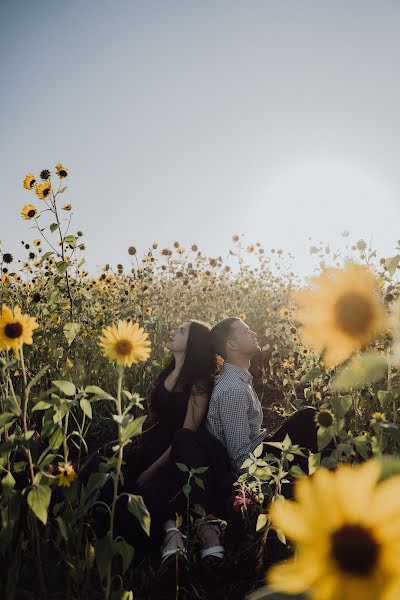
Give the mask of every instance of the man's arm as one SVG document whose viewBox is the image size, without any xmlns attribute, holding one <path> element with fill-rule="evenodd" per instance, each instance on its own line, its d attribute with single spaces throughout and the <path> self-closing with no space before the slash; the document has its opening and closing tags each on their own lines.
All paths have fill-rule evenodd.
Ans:
<svg viewBox="0 0 400 600">
<path fill-rule="evenodd" d="M 241 463 L 245 460 L 247 448 L 250 446 L 250 429 L 248 419 L 248 409 L 250 396 L 245 389 L 239 387 L 223 391 L 218 398 L 218 402 L 219 414 L 224 433 L 226 448 L 231 461 L 236 469 L 240 469 Z"/>
</svg>

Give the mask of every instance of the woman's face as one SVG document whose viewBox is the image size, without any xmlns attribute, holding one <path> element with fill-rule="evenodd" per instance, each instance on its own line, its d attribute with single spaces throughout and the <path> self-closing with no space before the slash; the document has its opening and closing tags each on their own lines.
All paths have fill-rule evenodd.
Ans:
<svg viewBox="0 0 400 600">
<path fill-rule="evenodd" d="M 186 322 L 170 332 L 170 337 L 165 345 L 170 351 L 175 352 L 185 352 L 186 350 L 191 322 Z"/>
</svg>

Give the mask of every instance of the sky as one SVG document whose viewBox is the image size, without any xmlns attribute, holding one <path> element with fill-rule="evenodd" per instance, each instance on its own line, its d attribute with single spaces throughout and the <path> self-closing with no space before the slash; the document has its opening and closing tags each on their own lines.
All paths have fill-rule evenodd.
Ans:
<svg viewBox="0 0 400 600">
<path fill-rule="evenodd" d="M 339 0 L 179 0 L 68 0 L 0 0 L 0 175 L 0 239 L 5 249 L 22 258 L 21 242 L 38 236 L 20 216 L 21 207 L 28 202 L 44 207 L 22 184 L 24 176 L 61 163 L 69 169 L 68 188 L 61 199 L 74 205 L 71 231 L 84 230 L 86 266 L 94 276 L 105 263 L 130 265 L 127 248 L 133 244 L 141 254 L 156 240 L 164 248 L 177 240 L 185 247 L 195 242 L 209 256 L 227 255 L 233 233 L 243 234 L 245 243 L 261 242 L 266 249 L 281 248 L 294 254 L 293 266 L 299 275 L 310 274 L 316 261 L 309 251 L 310 244 L 328 243 L 334 248 L 344 248 L 343 230 L 350 230 L 352 240 L 366 239 L 383 258 L 396 254 L 396 243 L 400 236 L 400 80 L 397 69 L 400 52 L 400 5 L 399 1 Z"/>
</svg>

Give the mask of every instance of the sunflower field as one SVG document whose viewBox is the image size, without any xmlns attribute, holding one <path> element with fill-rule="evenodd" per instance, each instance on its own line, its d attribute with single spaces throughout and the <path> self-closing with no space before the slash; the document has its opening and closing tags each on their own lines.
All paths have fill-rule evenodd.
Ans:
<svg viewBox="0 0 400 600">
<path fill-rule="evenodd" d="M 69 168 L 60 165 L 20 178 L 29 202 L 21 208 L 20 217 L 27 222 L 27 234 L 21 244 L 24 260 L 15 259 L 16 249 L 0 247 L 1 275 L 0 353 L 0 553 L 2 569 L 0 597 L 7 599 L 86 599 L 206 598 L 225 599 L 398 600 L 400 596 L 400 377 L 400 240 L 391 257 L 381 257 L 363 240 L 350 241 L 349 231 L 341 233 L 347 249 L 332 251 L 328 245 L 311 246 L 317 271 L 304 286 L 291 268 L 291 255 L 280 249 L 265 249 L 259 242 L 247 245 L 235 234 L 225 257 L 207 257 L 195 243 L 186 249 L 177 240 L 166 249 L 153 242 L 143 255 L 132 244 L 125 257 L 130 267 L 106 265 L 96 277 L 85 269 L 85 235 L 73 224 L 73 206 L 61 199 L 68 195 Z M 262 350 L 252 363 L 253 382 L 264 409 L 264 425 L 271 433 L 287 417 L 304 405 L 315 406 L 319 453 L 308 455 L 308 476 L 291 461 L 304 451 L 287 438 L 278 444 L 282 457 L 261 459 L 262 444 L 245 460 L 246 473 L 238 478 L 234 503 L 240 536 L 225 531 L 226 563 L 223 572 L 205 577 L 199 571 L 194 552 L 189 557 L 189 571 L 166 582 L 152 556 L 136 565 L 135 548 L 114 532 L 114 525 L 122 468 L 136 446 L 142 431 L 151 425 L 146 399 L 148 390 L 170 353 L 163 347 L 171 329 L 189 318 L 215 323 L 228 316 L 240 316 L 257 334 Z M 129 511 L 148 536 L 151 518 L 140 495 L 126 494 Z M 108 519 L 107 535 L 100 537 L 95 530 L 96 510 L 101 504 Z M 285 500 L 280 489 L 287 476 L 295 477 L 295 500 Z M 102 487 L 111 479 L 113 494 L 107 505 L 100 498 Z M 86 475 L 92 456 L 99 458 L 97 471 Z M 189 539 L 192 516 L 186 524 Z"/>
</svg>

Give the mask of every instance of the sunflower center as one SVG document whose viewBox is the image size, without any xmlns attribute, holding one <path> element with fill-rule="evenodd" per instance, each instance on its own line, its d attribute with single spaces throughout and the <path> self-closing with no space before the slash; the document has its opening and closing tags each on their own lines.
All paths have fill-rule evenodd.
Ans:
<svg viewBox="0 0 400 600">
<path fill-rule="evenodd" d="M 378 544 L 368 529 L 359 525 L 345 525 L 334 532 L 331 538 L 331 547 L 332 555 L 342 571 L 357 576 L 361 576 L 368 575 L 376 566 L 380 548 Z"/>
<path fill-rule="evenodd" d="M 332 415 L 330 412 L 326 411 L 321 411 L 320 413 L 319 411 L 317 418 L 319 426 L 320 425 L 323 427 L 327 428 L 331 426 L 333 424 L 333 420 Z"/>
<path fill-rule="evenodd" d="M 32 209 L 28 211 L 28 216 L 30 217 L 34 217 L 36 213 L 35 210 Z"/>
<path fill-rule="evenodd" d="M 356 292 L 349 292 L 342 295 L 337 301 L 334 308 L 336 324 L 346 333 L 350 335 L 361 334 L 370 326 L 373 314 L 370 301 L 361 294 Z"/>
<path fill-rule="evenodd" d="M 21 323 L 17 322 L 15 323 L 8 323 L 5 327 L 4 331 L 6 336 L 11 339 L 15 339 L 21 336 L 23 329 Z"/>
<path fill-rule="evenodd" d="M 43 195 L 46 197 L 49 193 L 50 190 L 48 188 L 43 191 Z"/>
<path fill-rule="evenodd" d="M 130 354 L 130 353 L 132 349 L 132 343 L 128 340 L 124 339 L 120 339 L 115 345 L 115 350 L 117 354 L 125 356 L 126 355 Z"/>
</svg>

